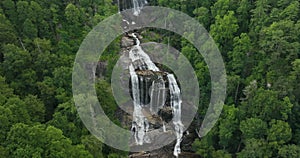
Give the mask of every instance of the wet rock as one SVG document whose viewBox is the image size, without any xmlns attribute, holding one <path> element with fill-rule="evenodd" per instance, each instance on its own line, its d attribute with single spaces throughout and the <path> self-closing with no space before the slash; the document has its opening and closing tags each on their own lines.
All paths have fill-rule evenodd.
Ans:
<svg viewBox="0 0 300 158">
<path fill-rule="evenodd" d="M 164 106 L 158 113 L 158 115 L 162 117 L 162 118 L 165 122 L 169 122 L 173 119 L 172 108 L 169 106 Z"/>
<path fill-rule="evenodd" d="M 126 36 L 124 36 L 121 41 L 121 47 L 124 48 L 134 46 L 135 43 L 133 39 Z"/>
<path fill-rule="evenodd" d="M 163 76 L 167 75 L 167 73 L 162 71 L 158 71 L 144 70 L 138 70 L 136 71 L 137 75 L 144 76 Z"/>
</svg>

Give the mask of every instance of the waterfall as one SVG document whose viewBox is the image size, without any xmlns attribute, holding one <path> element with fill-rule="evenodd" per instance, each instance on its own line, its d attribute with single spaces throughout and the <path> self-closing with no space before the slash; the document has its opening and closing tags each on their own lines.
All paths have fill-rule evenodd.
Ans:
<svg viewBox="0 0 300 158">
<path fill-rule="evenodd" d="M 159 71 L 159 68 L 152 62 L 150 58 L 142 49 L 140 45 L 140 41 L 139 40 L 134 33 L 132 35 L 134 38 L 136 42 L 136 45 L 131 49 L 129 53 L 129 57 L 132 61 L 134 63 L 136 61 L 141 63 L 137 65 L 141 67 L 143 67 L 138 69 L 142 70 L 146 70 L 146 69 L 154 71 Z M 137 67 L 136 65 L 135 69 Z"/>
<path fill-rule="evenodd" d="M 175 78 L 173 74 L 168 74 L 167 77 L 168 77 L 170 93 L 170 101 L 172 109 L 173 115 L 173 123 L 175 127 L 176 137 L 176 143 L 173 154 L 176 156 L 181 153 L 180 145 L 183 133 L 183 125 L 181 121 L 181 103 L 182 101 L 180 97 L 180 90 Z"/>
<path fill-rule="evenodd" d="M 166 132 L 166 129 L 164 121 L 163 124 L 163 132 Z"/>
<path fill-rule="evenodd" d="M 146 118 L 144 116 L 142 112 L 142 110 L 139 93 L 139 82 L 138 77 L 132 65 L 129 66 L 132 86 L 132 93 L 134 101 L 134 107 L 133 118 L 132 131 L 134 131 L 134 136 L 137 144 L 139 145 L 143 145 L 144 138 L 145 132 L 145 124 L 144 122 Z"/>
<path fill-rule="evenodd" d="M 139 15 L 142 8 L 146 3 L 147 5 L 147 1 L 145 0 L 132 0 L 133 4 L 133 14 L 137 16 Z"/>
<path fill-rule="evenodd" d="M 141 10 L 145 4 L 146 5 L 148 2 L 145 0 L 119 0 L 117 1 L 119 8 L 119 12 L 124 11 L 122 10 L 131 9 L 131 7 L 133 11 L 133 15 L 138 16 L 140 14 Z"/>
<path fill-rule="evenodd" d="M 158 81 L 154 81 L 152 82 L 150 98 L 151 98 L 150 103 L 150 110 L 152 114 L 157 114 L 159 110 L 160 109 L 164 106 L 165 102 L 165 82 L 161 76 L 160 75 Z"/>
<path fill-rule="evenodd" d="M 139 40 L 133 32 L 132 36 L 135 38 L 136 44 L 130 51 L 129 54 L 129 58 L 131 59 L 132 63 L 129 67 L 130 77 L 131 75 L 132 94 L 134 102 L 133 120 L 132 127 L 133 128 L 131 128 L 134 133 L 134 137 L 137 145 L 143 145 L 144 142 L 149 143 L 150 143 L 150 139 L 146 135 L 149 129 L 149 123 L 147 119 L 142 112 L 143 102 L 148 98 L 144 97 L 149 94 L 148 93 L 144 91 L 144 87 L 147 87 L 147 80 L 145 81 L 146 85 L 144 85 L 144 81 L 143 77 L 138 77 L 138 76 L 135 71 L 137 69 L 142 70 L 146 70 L 146 69 L 154 71 L 159 70 L 151 60 L 149 56 L 141 49 Z M 133 64 L 136 63 L 135 65 Z"/>
<path fill-rule="evenodd" d="M 142 76 L 139 77 L 136 72 L 136 70 L 144 71 L 143 70 L 149 71 L 156 72 L 160 71 L 158 67 L 154 64 L 150 58 L 142 49 L 140 45 L 140 41 L 134 33 L 131 36 L 135 38 L 136 44 L 129 52 L 129 58 L 131 59 L 131 63 L 129 69 L 131 80 L 131 84 L 134 107 L 133 114 L 133 121 L 131 130 L 132 130 L 134 134 L 134 138 L 137 145 L 143 145 L 143 143 L 150 143 L 151 141 L 148 136 L 147 133 L 149 129 L 149 123 L 147 119 L 142 112 L 142 107 L 149 106 L 151 114 L 158 114 L 159 109 L 163 108 L 165 104 L 165 95 L 166 91 L 165 82 L 162 75 L 158 75 L 157 79 L 151 82 L 150 102 L 147 101 L 148 93 L 147 89 L 148 85 L 148 80 Z M 180 145 L 183 133 L 183 125 L 181 121 L 181 94 L 180 89 L 175 78 L 173 74 L 167 74 L 168 84 L 170 95 L 170 102 L 172 110 L 173 118 L 174 130 L 175 128 L 176 142 L 173 153 L 177 158 L 181 151 Z M 166 132 L 166 127 L 163 121 L 163 132 Z"/>
</svg>

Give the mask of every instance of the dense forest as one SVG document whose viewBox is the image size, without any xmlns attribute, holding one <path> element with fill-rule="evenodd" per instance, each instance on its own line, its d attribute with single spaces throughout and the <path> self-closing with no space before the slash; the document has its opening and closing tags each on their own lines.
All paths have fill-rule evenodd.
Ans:
<svg viewBox="0 0 300 158">
<path fill-rule="evenodd" d="M 226 66 L 227 80 L 227 98 L 220 118 L 213 129 L 206 136 L 193 140 L 192 151 L 204 157 L 220 158 L 225 157 L 270 157 L 297 158 L 300 154 L 300 11 L 298 0 L 149 0 L 149 5 L 169 7 L 183 12 L 196 19 L 206 28 L 218 46 Z M 120 151 L 107 146 L 90 134 L 83 124 L 77 112 L 72 96 L 72 75 L 73 63 L 80 44 L 91 29 L 97 24 L 111 15 L 118 13 L 118 1 L 103 0 L 1 0 L 0 21 L 0 157 L 77 157 L 106 157 L 111 158 L 128 157 L 128 152 Z M 196 73 L 201 91 L 198 115 L 194 122 L 201 122 L 206 112 L 210 97 L 210 79 L 209 70 L 203 58 L 188 41 L 169 31 L 148 28 L 140 32 L 143 37 L 142 42 L 149 41 L 155 41 L 172 45 L 188 58 Z M 112 95 L 110 81 L 112 69 L 119 57 L 121 36 L 106 49 L 105 54 L 100 60 L 107 62 L 105 75 L 97 79 L 97 97 L 102 97 L 101 104 L 108 116 L 118 122 L 116 115 L 117 106 Z"/>
</svg>

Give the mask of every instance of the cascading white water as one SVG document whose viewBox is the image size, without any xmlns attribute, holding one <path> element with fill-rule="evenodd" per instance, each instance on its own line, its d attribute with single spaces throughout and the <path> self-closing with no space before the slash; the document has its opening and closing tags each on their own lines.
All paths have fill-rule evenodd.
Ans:
<svg viewBox="0 0 300 158">
<path fill-rule="evenodd" d="M 132 93 L 134 101 L 134 107 L 133 118 L 132 131 L 134 131 L 134 136 L 137 144 L 139 145 L 143 145 L 145 132 L 145 125 L 144 120 L 146 119 L 143 114 L 140 100 L 139 89 L 139 82 L 138 77 L 132 65 L 129 66 L 132 86 Z"/>
<path fill-rule="evenodd" d="M 181 103 L 182 101 L 180 97 L 181 93 L 176 80 L 173 74 L 168 74 L 167 77 L 169 84 L 169 91 L 167 91 L 166 82 L 165 76 L 159 74 L 157 80 L 151 81 L 153 79 L 148 79 L 138 75 L 136 70 L 143 71 L 148 71 L 157 72 L 161 73 L 158 67 L 152 62 L 150 58 L 142 49 L 140 45 L 140 42 L 136 34 L 132 33 L 131 35 L 135 40 L 136 44 L 129 52 L 129 57 L 131 61 L 129 68 L 131 79 L 131 90 L 134 102 L 133 118 L 132 127 L 131 129 L 134 134 L 134 138 L 137 145 L 142 145 L 145 143 L 151 143 L 150 137 L 146 136 L 149 129 L 149 123 L 146 117 L 143 113 L 143 108 L 149 108 L 152 115 L 158 115 L 159 110 L 162 109 L 165 104 L 166 92 L 170 92 L 170 102 L 172 110 L 174 129 L 175 129 L 176 141 L 173 153 L 177 158 L 181 151 L 180 144 L 182 139 L 183 131 L 183 125 L 181 121 Z M 121 11 L 128 9 L 132 9 L 134 16 L 139 16 L 144 5 L 148 3 L 146 0 L 118 0 L 119 11 L 122 15 Z M 136 25 L 133 17 L 125 14 L 124 15 L 122 20 L 125 26 L 122 28 L 126 29 L 132 25 Z M 167 125 L 163 120 L 162 125 L 163 132 L 167 132 Z M 148 92 L 149 86 L 151 83 L 150 89 Z"/>
<path fill-rule="evenodd" d="M 129 53 L 129 57 L 132 61 L 133 62 L 137 61 L 141 62 L 140 66 L 146 66 L 146 68 L 142 68 L 142 70 L 148 69 L 149 70 L 155 71 L 159 71 L 159 68 L 157 67 L 156 66 L 151 60 L 149 56 L 143 51 L 140 45 L 140 41 L 139 40 L 133 32 L 132 36 L 135 38 L 136 42 L 136 45 L 131 49 Z"/>
<path fill-rule="evenodd" d="M 143 105 L 148 94 L 148 92 L 145 92 L 144 87 L 147 87 L 147 79 L 140 77 L 136 74 L 136 70 L 149 70 L 155 72 L 160 71 L 158 67 L 152 62 L 150 58 L 142 49 L 140 45 L 140 41 L 134 33 L 131 35 L 135 38 L 136 44 L 129 52 L 129 57 L 131 61 L 129 68 L 131 79 L 132 94 L 134 101 L 134 107 L 132 128 L 131 128 L 134 134 L 135 141 L 137 145 L 143 145 L 143 142 L 150 143 L 150 140 L 147 134 L 149 128 L 149 124 L 147 118 L 143 115 L 142 108 L 147 105 Z M 183 125 L 181 121 L 181 103 L 180 90 L 176 80 L 173 74 L 168 74 L 167 76 L 169 84 L 170 98 L 170 103 L 172 108 L 173 118 L 173 122 L 175 129 L 176 139 L 176 143 L 173 153 L 177 158 L 181 151 L 180 145 L 183 133 Z M 152 82 L 149 107 L 152 114 L 157 114 L 159 110 L 164 106 L 165 92 L 165 82 L 162 76 L 159 76 L 157 80 L 153 81 Z M 166 128 L 163 122 L 163 131 L 166 132 Z"/>
<path fill-rule="evenodd" d="M 163 124 L 163 132 L 166 132 L 166 129 L 164 121 Z"/>
<path fill-rule="evenodd" d="M 173 123 L 175 127 L 176 137 L 177 140 L 176 143 L 173 154 L 176 156 L 181 153 L 180 145 L 183 133 L 183 125 L 181 121 L 181 103 L 182 101 L 180 97 L 180 90 L 175 78 L 173 74 L 168 74 L 167 77 L 168 77 L 170 93 L 170 101 L 172 109 L 173 115 Z"/>
<path fill-rule="evenodd" d="M 133 13 L 136 17 L 137 16 L 139 15 L 142 8 L 146 3 L 147 5 L 147 1 L 145 0 L 132 0 L 133 6 Z"/>
<path fill-rule="evenodd" d="M 138 16 L 140 14 L 141 10 L 145 4 L 146 5 L 148 2 L 145 0 L 117 0 L 119 11 L 118 9 L 119 13 L 124 10 L 129 9 L 133 8 L 132 9 L 133 11 L 133 15 Z"/>
<path fill-rule="evenodd" d="M 132 93 L 134 101 L 133 123 L 131 129 L 134 133 L 134 137 L 137 145 L 143 145 L 144 142 L 149 143 L 150 143 L 150 139 L 146 136 L 146 134 L 148 131 L 149 127 L 149 123 L 147 119 L 142 112 L 142 106 L 139 92 L 139 80 L 137 75 L 132 65 L 130 65 L 129 70 L 130 68 L 130 72 L 132 87 Z"/>
<path fill-rule="evenodd" d="M 144 82 L 143 76 L 139 78 L 135 71 L 136 69 L 141 70 L 150 70 L 155 72 L 160 71 L 158 67 L 152 62 L 150 58 L 142 49 L 140 45 L 140 42 L 136 35 L 133 32 L 132 37 L 134 37 L 136 41 L 136 45 L 129 51 L 129 58 L 131 59 L 131 63 L 129 69 L 131 80 L 132 94 L 134 102 L 133 121 L 131 130 L 134 132 L 134 137 L 137 145 L 143 145 L 143 142 L 150 143 L 150 139 L 147 135 L 149 128 L 149 124 L 147 119 L 144 115 L 142 111 L 142 107 L 144 107 L 142 101 L 147 94 L 143 94 L 146 93 L 142 90 Z M 183 125 L 181 121 L 181 103 L 180 90 L 176 80 L 173 74 L 168 74 L 167 76 L 169 84 L 170 94 L 170 103 L 172 108 L 173 118 L 173 123 L 175 127 L 176 138 L 176 142 L 173 153 L 177 158 L 181 151 L 180 145 L 183 133 Z M 150 110 L 152 114 L 157 114 L 159 110 L 164 106 L 165 92 L 165 82 L 162 76 L 158 76 L 158 80 L 152 82 L 151 92 L 150 97 Z M 163 122 L 163 131 L 166 132 L 166 128 Z M 147 80 L 145 83 L 147 88 Z"/>
<path fill-rule="evenodd" d="M 130 50 L 129 55 L 130 60 L 131 59 L 132 63 L 129 67 L 130 74 L 131 78 L 132 89 L 132 93 L 134 101 L 134 107 L 133 118 L 132 131 L 134 131 L 134 137 L 137 145 L 143 145 L 144 142 L 149 143 L 150 143 L 150 139 L 146 136 L 147 133 L 149 128 L 149 124 L 147 119 L 142 112 L 142 107 L 144 106 L 142 103 L 145 91 L 139 89 L 144 88 L 143 87 L 143 82 L 144 84 L 143 78 L 139 78 L 136 73 L 134 69 L 144 70 L 148 69 L 153 70 L 159 70 L 152 61 L 151 61 L 149 56 L 141 49 L 139 40 L 133 32 L 132 36 L 136 39 L 136 45 Z M 140 62 L 134 67 L 133 63 L 136 61 Z M 141 88 L 139 86 L 140 83 Z M 140 96 L 140 92 L 142 93 Z"/>
<path fill-rule="evenodd" d="M 152 83 L 151 90 L 150 99 L 151 97 L 150 104 L 150 110 L 152 114 L 157 114 L 159 110 L 160 109 L 164 106 L 165 96 L 165 83 L 162 77 L 160 75 L 159 78 L 157 81 L 153 81 Z"/>
</svg>

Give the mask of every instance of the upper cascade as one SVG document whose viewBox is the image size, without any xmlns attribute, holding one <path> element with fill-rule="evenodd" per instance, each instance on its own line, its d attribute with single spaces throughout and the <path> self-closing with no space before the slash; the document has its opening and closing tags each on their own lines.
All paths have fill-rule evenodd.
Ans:
<svg viewBox="0 0 300 158">
<path fill-rule="evenodd" d="M 159 68 L 152 62 L 150 58 L 142 49 L 140 45 L 140 42 L 136 35 L 133 32 L 132 36 L 135 38 L 136 44 L 130 51 L 129 53 L 129 57 L 133 63 L 137 62 L 137 64 L 134 64 L 134 68 L 136 69 L 145 70 L 159 71 Z"/>
<path fill-rule="evenodd" d="M 132 0 L 133 2 L 133 13 L 136 17 L 137 16 L 140 14 L 141 10 L 146 3 L 147 5 L 147 1 L 145 0 Z"/>
<path fill-rule="evenodd" d="M 119 12 L 127 9 L 132 9 L 133 13 L 133 15 L 138 16 L 140 14 L 141 10 L 142 9 L 144 5 L 148 4 L 149 3 L 145 0 L 118 0 L 119 10 Z"/>
</svg>

